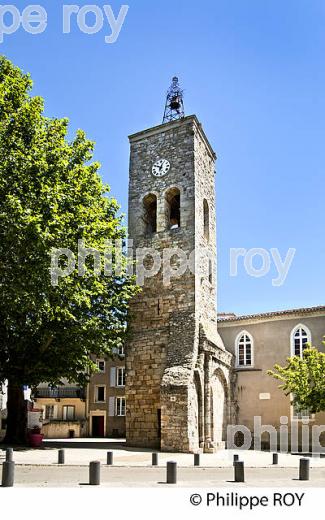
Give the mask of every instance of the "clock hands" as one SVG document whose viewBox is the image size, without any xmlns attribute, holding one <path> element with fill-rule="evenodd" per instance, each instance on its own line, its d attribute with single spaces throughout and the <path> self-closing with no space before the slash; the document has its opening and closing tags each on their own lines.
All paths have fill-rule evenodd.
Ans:
<svg viewBox="0 0 325 520">
<path fill-rule="evenodd" d="M 161 159 L 156 161 L 152 168 L 152 173 L 157 177 L 161 177 L 165 175 L 168 171 L 170 169 L 170 165 L 168 161 L 163 159 Z"/>
</svg>

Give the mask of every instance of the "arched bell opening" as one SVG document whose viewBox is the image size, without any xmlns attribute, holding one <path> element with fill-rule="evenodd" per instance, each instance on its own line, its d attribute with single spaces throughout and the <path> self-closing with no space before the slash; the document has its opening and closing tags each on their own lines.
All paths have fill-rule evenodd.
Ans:
<svg viewBox="0 0 325 520">
<path fill-rule="evenodd" d="M 144 225 L 144 232 L 147 236 L 157 232 L 157 198 L 155 194 L 149 194 L 144 197 L 143 202 L 143 207 L 144 213 L 143 217 Z"/>
<path fill-rule="evenodd" d="M 165 204 L 166 212 L 165 210 L 166 218 L 166 229 L 178 229 L 181 225 L 180 201 L 180 191 L 177 187 L 173 187 L 168 190 L 165 195 Z"/>
</svg>

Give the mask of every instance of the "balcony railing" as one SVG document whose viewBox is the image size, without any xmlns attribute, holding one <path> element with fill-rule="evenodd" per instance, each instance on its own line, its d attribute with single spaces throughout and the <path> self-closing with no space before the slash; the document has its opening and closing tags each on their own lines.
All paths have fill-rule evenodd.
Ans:
<svg viewBox="0 0 325 520">
<path fill-rule="evenodd" d="M 78 387 L 68 387 L 64 387 L 52 388 L 38 388 L 33 394 L 33 398 L 74 398 L 85 399 L 86 394 L 85 389 Z"/>
</svg>

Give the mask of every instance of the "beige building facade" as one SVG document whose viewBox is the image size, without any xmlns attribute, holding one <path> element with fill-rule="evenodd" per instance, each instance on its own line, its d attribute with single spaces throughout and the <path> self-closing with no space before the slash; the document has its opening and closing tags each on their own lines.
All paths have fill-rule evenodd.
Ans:
<svg viewBox="0 0 325 520">
<path fill-rule="evenodd" d="M 56 387 L 51 387 L 45 384 L 38 386 L 33 395 L 33 407 L 42 411 L 42 431 L 44 437 L 49 439 L 83 437 L 87 436 L 88 431 L 86 411 L 86 395 L 85 390 L 77 386 L 72 386 L 68 384 Z"/>
<path fill-rule="evenodd" d="M 126 380 L 124 346 L 115 349 L 113 355 L 109 358 L 92 358 L 97 365 L 97 372 L 92 375 L 86 389 L 66 384 L 53 388 L 45 384 L 39 385 L 33 396 L 34 407 L 42 410 L 42 430 L 45 438 L 58 438 L 91 437 L 99 438 L 110 437 L 125 437 L 125 378 Z"/>
<path fill-rule="evenodd" d="M 226 348 L 234 357 L 234 403 L 236 411 L 236 424 L 246 426 L 254 438 L 254 417 L 264 425 L 273 426 L 279 433 L 281 426 L 287 425 L 289 437 L 289 446 L 291 441 L 291 432 L 297 427 L 299 438 L 299 445 L 301 445 L 301 427 L 308 422 L 310 428 L 315 425 L 325 425 L 325 412 L 310 416 L 308 409 L 304 412 L 297 412 L 292 405 L 292 396 L 286 396 L 279 386 L 280 382 L 269 376 L 266 371 L 273 368 L 275 364 L 285 365 L 288 357 L 295 355 L 301 356 L 303 351 L 307 344 L 311 344 L 324 353 L 325 349 L 322 343 L 325 335 L 325 306 L 311 308 L 290 310 L 281 312 L 273 312 L 248 316 L 219 316 L 218 329 Z M 264 431 L 262 437 L 262 445 L 269 445 L 269 431 Z M 325 446 L 325 427 L 324 432 L 320 437 Z"/>
</svg>

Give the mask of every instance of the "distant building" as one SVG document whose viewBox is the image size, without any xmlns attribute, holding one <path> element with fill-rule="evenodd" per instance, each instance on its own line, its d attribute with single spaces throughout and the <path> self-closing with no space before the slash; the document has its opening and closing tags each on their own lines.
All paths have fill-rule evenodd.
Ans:
<svg viewBox="0 0 325 520">
<path fill-rule="evenodd" d="M 111 358 L 105 358 L 95 359 L 99 371 L 92 375 L 90 383 L 87 389 L 87 404 L 88 432 L 91 437 L 125 437 L 125 412 L 126 408 L 125 393 L 125 387 L 126 379 L 124 345 L 118 349 L 115 349 L 115 355 Z"/>
<path fill-rule="evenodd" d="M 261 417 L 262 424 L 274 426 L 278 432 L 281 425 L 281 417 L 288 418 L 288 432 L 290 437 L 293 424 L 298 428 L 299 444 L 301 443 L 301 428 L 304 418 L 308 420 L 310 425 L 325 425 L 325 413 L 319 413 L 314 416 L 307 410 L 299 412 L 291 405 L 292 396 L 285 396 L 284 392 L 278 388 L 280 382 L 267 375 L 267 370 L 272 369 L 275 364 L 285 365 L 288 357 L 295 355 L 301 357 L 304 350 L 308 344 L 312 344 L 324 353 L 325 348 L 322 344 L 325 333 L 325 306 L 297 309 L 242 316 L 219 316 L 218 323 L 218 329 L 227 350 L 233 355 L 234 361 L 233 371 L 234 377 L 233 382 L 234 390 L 233 399 L 236 411 L 236 424 L 245 425 L 254 436 L 254 416 Z M 269 441 L 269 433 L 264 432 L 262 436 L 262 444 L 267 446 Z M 325 446 L 325 430 L 319 438 Z"/>
<path fill-rule="evenodd" d="M 124 346 L 115 349 L 113 356 L 109 358 L 92 358 L 97 364 L 98 371 L 91 376 L 89 384 L 84 388 L 73 386 L 66 382 L 62 386 L 52 387 L 47 384 L 40 384 L 32 396 L 34 407 L 42 410 L 42 428 L 45 438 L 98 437 L 125 437 L 125 411 L 126 407 L 125 394 L 125 361 Z"/>
<path fill-rule="evenodd" d="M 82 437 L 87 436 L 88 431 L 87 427 L 86 404 L 86 393 L 84 389 L 78 386 L 72 386 L 67 384 L 53 388 L 45 384 L 39 385 L 33 395 L 33 400 L 35 408 L 42 410 L 42 428 L 45 438 L 63 438 Z"/>
</svg>

